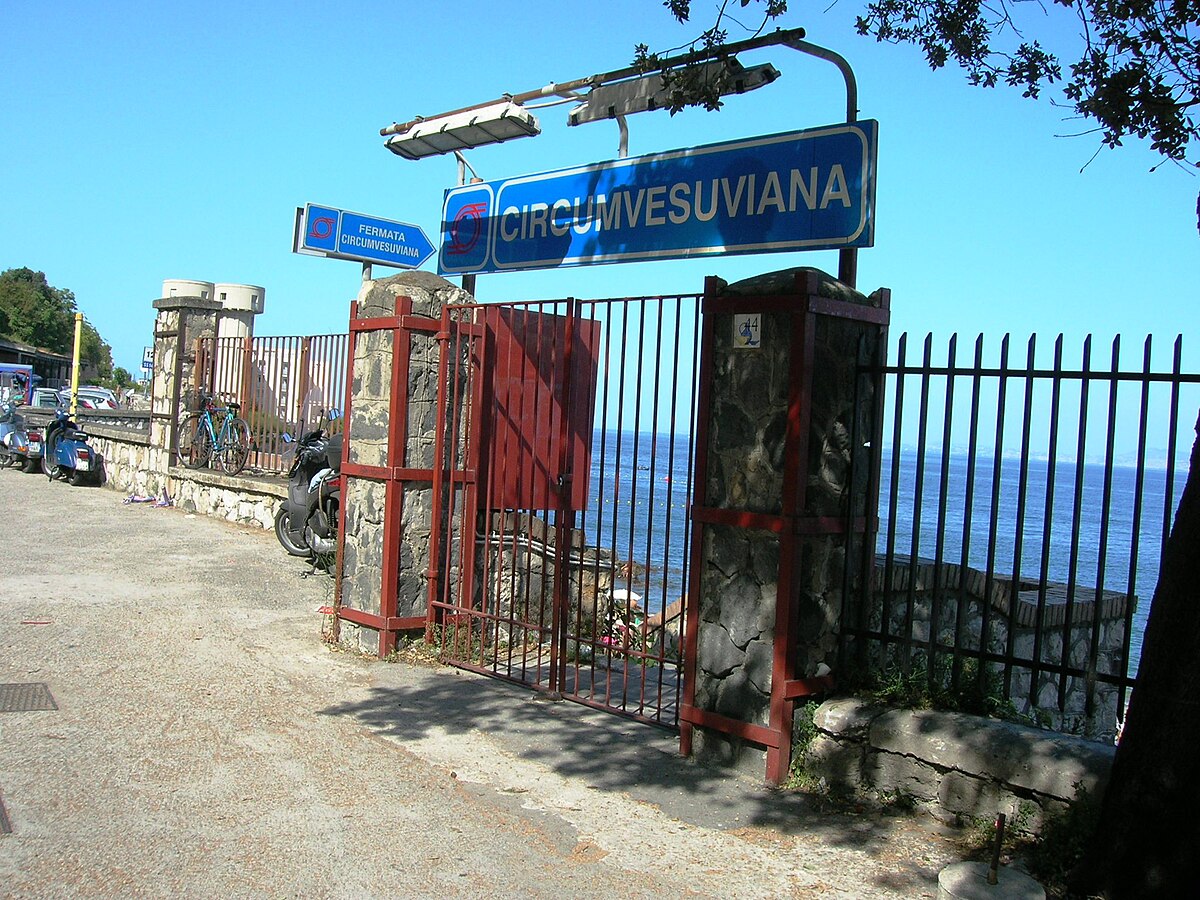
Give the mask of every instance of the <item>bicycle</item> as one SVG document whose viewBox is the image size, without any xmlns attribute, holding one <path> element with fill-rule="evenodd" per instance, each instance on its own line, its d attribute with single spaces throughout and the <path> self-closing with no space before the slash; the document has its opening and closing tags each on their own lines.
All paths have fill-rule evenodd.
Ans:
<svg viewBox="0 0 1200 900">
<path fill-rule="evenodd" d="M 181 463 L 187 468 L 198 469 L 207 465 L 215 454 L 223 471 L 231 475 L 238 474 L 244 466 L 249 454 L 251 443 L 249 424 L 237 416 L 241 404 L 231 400 L 223 407 L 216 406 L 212 395 L 201 393 L 199 409 L 188 414 L 181 426 L 178 453 Z"/>
</svg>

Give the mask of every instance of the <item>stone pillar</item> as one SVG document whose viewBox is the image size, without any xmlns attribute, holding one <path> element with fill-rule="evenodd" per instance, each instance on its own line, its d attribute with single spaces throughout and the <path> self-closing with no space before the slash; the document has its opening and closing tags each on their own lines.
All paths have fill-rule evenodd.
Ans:
<svg viewBox="0 0 1200 900">
<path fill-rule="evenodd" d="M 154 336 L 154 366 L 152 384 L 149 464 L 152 470 L 164 476 L 172 463 L 178 424 L 187 413 L 187 405 L 196 388 L 196 340 L 216 335 L 217 320 L 221 306 L 218 301 L 197 297 L 173 297 L 155 300 L 153 305 L 157 312 Z"/>
<path fill-rule="evenodd" d="M 363 651 L 385 655 L 394 647 L 396 632 L 425 626 L 432 523 L 434 450 L 439 426 L 437 418 L 440 319 L 445 304 L 470 302 L 470 296 L 446 280 L 427 272 L 415 271 L 363 283 L 350 324 L 353 351 L 347 429 L 342 552 L 338 602 L 341 640 Z"/>
<path fill-rule="evenodd" d="M 871 456 L 879 415 L 872 378 L 858 375 L 860 353 L 870 360 L 886 340 L 889 294 L 884 290 L 867 297 L 814 269 L 792 269 L 728 285 L 715 278 L 706 283 L 698 422 L 696 501 L 693 511 L 693 585 L 687 617 L 687 669 L 681 742 L 684 752 L 734 765 L 766 759 L 768 780 L 777 784 L 788 775 L 793 707 L 836 676 L 839 634 L 847 576 L 854 582 L 868 572 L 876 525 L 877 477 Z"/>
</svg>

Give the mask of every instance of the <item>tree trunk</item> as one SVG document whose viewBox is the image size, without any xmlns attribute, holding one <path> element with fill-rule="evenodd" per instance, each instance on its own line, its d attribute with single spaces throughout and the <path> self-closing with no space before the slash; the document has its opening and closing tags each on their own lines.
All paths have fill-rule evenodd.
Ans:
<svg viewBox="0 0 1200 900">
<path fill-rule="evenodd" d="M 1084 861 L 1074 874 L 1072 887 L 1088 894 L 1101 889 L 1111 898 L 1194 897 L 1198 878 L 1196 861 L 1200 852 L 1200 684 L 1200 418 L 1188 475 L 1163 559 L 1143 641 L 1138 677 L 1113 765 L 1110 782 L 1102 802 L 1098 826 Z"/>
</svg>

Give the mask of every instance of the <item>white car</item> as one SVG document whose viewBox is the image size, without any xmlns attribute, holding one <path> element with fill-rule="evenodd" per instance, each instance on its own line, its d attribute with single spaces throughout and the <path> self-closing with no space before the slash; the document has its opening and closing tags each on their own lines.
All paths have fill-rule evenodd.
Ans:
<svg viewBox="0 0 1200 900">
<path fill-rule="evenodd" d="M 78 407 L 84 409 L 116 409 L 120 407 L 113 392 L 107 389 L 95 387 L 80 387 L 77 392 Z M 62 404 L 69 407 L 70 401 L 70 389 L 65 389 L 59 392 Z"/>
</svg>

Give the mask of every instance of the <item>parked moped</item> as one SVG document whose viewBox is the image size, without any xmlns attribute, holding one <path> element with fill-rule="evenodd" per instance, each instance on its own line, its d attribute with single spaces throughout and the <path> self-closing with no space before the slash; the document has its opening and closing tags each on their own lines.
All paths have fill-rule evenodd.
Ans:
<svg viewBox="0 0 1200 900">
<path fill-rule="evenodd" d="M 0 402 L 0 468 L 7 468 L 17 461 L 17 456 L 14 450 L 14 444 L 20 443 L 16 436 L 20 428 L 20 419 L 16 411 L 19 405 L 19 401 L 15 396 Z"/>
<path fill-rule="evenodd" d="M 288 492 L 275 517 L 275 529 L 278 540 L 287 552 L 294 556 L 311 558 L 315 564 L 329 568 L 336 553 L 341 493 L 340 470 L 342 451 L 342 434 L 328 435 L 325 429 L 320 428 L 304 434 L 297 443 L 285 434 L 284 440 L 296 444 L 295 456 L 288 472 Z M 329 412 L 330 421 L 338 418 L 339 412 L 335 409 Z"/>
<path fill-rule="evenodd" d="M 56 410 L 56 420 L 46 428 L 44 438 L 44 453 L 42 459 L 42 471 L 52 480 L 59 477 L 67 479 L 74 486 L 89 481 L 99 484 L 100 470 L 98 457 L 87 442 L 87 436 L 75 423 L 65 410 Z"/>
</svg>

